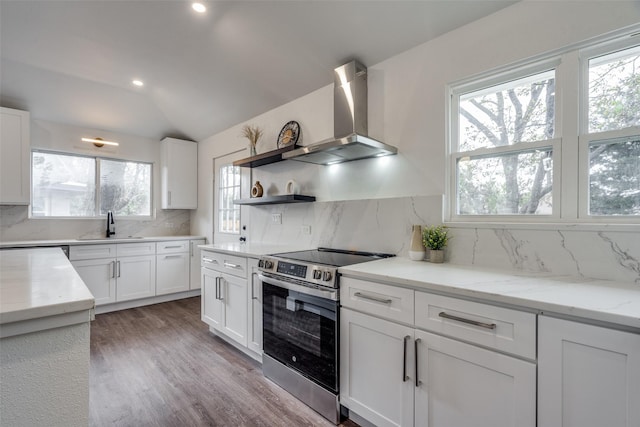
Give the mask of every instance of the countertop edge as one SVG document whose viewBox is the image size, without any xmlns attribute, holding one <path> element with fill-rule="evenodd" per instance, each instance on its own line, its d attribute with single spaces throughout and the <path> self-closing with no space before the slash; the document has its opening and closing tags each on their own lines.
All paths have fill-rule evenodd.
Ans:
<svg viewBox="0 0 640 427">
<path fill-rule="evenodd" d="M 640 313 L 633 315 L 615 313 L 610 310 L 589 308 L 560 302 L 552 302 L 524 296 L 509 295 L 505 293 L 485 291 L 479 288 L 485 284 L 480 282 L 477 287 L 473 288 L 474 284 L 467 284 L 463 287 L 454 284 L 450 285 L 435 282 L 428 279 L 420 280 L 411 279 L 390 274 L 360 271 L 366 264 L 386 262 L 394 262 L 389 259 L 360 264 L 353 266 L 340 268 L 339 272 L 346 277 L 377 282 L 412 289 L 417 291 L 432 292 L 457 297 L 466 298 L 475 301 L 508 306 L 536 312 L 539 314 L 580 319 L 587 321 L 604 323 L 630 329 L 636 333 L 640 333 Z M 606 288 L 628 290 L 627 284 L 621 288 L 616 287 L 616 282 L 611 282 L 600 286 L 592 284 L 590 279 L 585 279 L 583 284 L 579 283 L 576 278 L 559 276 L 550 276 L 521 273 L 513 276 L 514 280 L 549 279 L 558 281 L 558 288 L 549 290 L 548 284 L 543 285 L 547 293 L 562 292 L 563 279 L 567 280 L 566 285 L 584 287 L 584 292 L 594 291 L 590 286 L 598 287 L 598 290 L 606 290 Z M 448 265 L 448 269 L 459 267 L 461 271 L 468 271 L 470 266 L 462 266 Z M 639 285 L 634 301 L 640 301 L 640 287 Z M 478 268 L 477 271 L 488 271 L 495 272 L 496 270 Z M 594 283 L 604 283 L 607 281 L 599 280 Z M 635 293 L 635 289 L 628 292 Z"/>
</svg>

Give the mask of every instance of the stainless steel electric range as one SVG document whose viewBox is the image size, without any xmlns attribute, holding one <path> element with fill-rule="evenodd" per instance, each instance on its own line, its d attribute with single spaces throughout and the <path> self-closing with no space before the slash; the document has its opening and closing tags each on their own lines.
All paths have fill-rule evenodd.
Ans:
<svg viewBox="0 0 640 427">
<path fill-rule="evenodd" d="M 283 253 L 266 256 L 259 260 L 259 277 L 263 284 L 263 374 L 284 388 L 329 420 L 337 424 L 340 420 L 339 389 L 339 267 L 346 266 L 393 256 L 386 254 L 320 248 L 316 250 Z"/>
</svg>

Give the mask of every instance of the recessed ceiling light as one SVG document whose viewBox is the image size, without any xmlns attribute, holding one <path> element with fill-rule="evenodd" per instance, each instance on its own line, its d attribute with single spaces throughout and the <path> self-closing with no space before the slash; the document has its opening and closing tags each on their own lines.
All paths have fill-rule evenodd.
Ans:
<svg viewBox="0 0 640 427">
<path fill-rule="evenodd" d="M 140 87 L 144 86 L 144 82 L 140 80 L 136 79 L 134 79 L 133 81 L 132 79 L 132 84 L 136 86 Z"/>
<path fill-rule="evenodd" d="M 199 13 L 204 13 L 206 10 L 206 8 L 204 4 L 196 2 L 195 1 L 192 5 L 193 10 L 194 10 Z"/>
</svg>

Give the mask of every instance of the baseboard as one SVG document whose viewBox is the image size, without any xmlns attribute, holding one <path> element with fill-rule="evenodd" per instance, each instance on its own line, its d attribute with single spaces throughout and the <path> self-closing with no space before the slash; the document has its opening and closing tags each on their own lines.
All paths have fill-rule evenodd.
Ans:
<svg viewBox="0 0 640 427">
<path fill-rule="evenodd" d="M 202 293 L 200 289 L 194 290 L 146 298 L 96 306 L 95 311 L 96 314 L 100 314 L 143 306 L 161 303 L 176 300 L 198 296 Z"/>
</svg>

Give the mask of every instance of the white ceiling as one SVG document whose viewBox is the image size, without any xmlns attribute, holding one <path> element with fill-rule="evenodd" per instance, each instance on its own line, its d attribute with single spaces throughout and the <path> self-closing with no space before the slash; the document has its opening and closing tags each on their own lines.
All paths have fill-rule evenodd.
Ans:
<svg viewBox="0 0 640 427">
<path fill-rule="evenodd" d="M 206 14 L 195 14 L 187 0 L 74 0 L 68 1 L 0 0 L 0 103 L 4 106 L 28 110 L 37 119 L 158 139 L 168 136 L 200 140 L 264 112 L 332 83 L 332 69 L 354 58 L 370 66 L 444 33 L 510 5 L 516 1 L 454 0 L 386 0 L 208 1 Z M 146 85 L 140 89 L 131 85 L 132 78 L 141 78 Z"/>
</svg>

